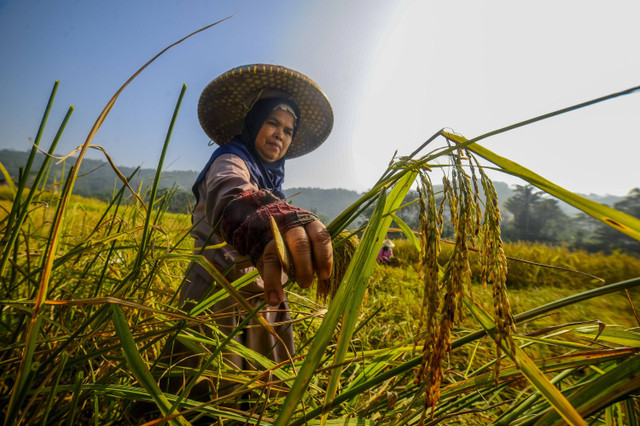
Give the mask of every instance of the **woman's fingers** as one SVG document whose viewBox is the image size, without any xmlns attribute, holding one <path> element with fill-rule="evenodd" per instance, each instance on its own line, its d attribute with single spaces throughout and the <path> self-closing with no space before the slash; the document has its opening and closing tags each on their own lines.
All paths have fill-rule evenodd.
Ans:
<svg viewBox="0 0 640 426">
<path fill-rule="evenodd" d="M 267 243 L 260 259 L 256 265 L 263 280 L 264 286 L 264 295 L 268 304 L 272 306 L 277 306 L 284 301 L 284 292 L 282 282 L 282 268 L 278 254 L 276 245 L 273 239 Z"/>
<path fill-rule="evenodd" d="M 318 220 L 317 220 L 303 227 L 297 227 L 290 230 L 285 234 L 284 238 L 288 247 L 293 263 L 296 282 L 303 288 L 307 288 L 313 284 L 314 273 L 317 273 L 320 279 L 326 279 L 330 278 L 332 265 L 332 256 L 333 252 L 332 248 L 330 235 L 323 224 Z"/>
<path fill-rule="evenodd" d="M 314 272 L 321 279 L 330 279 L 333 260 L 332 256 L 333 252 L 330 235 L 323 224 L 318 219 L 304 227 L 293 228 L 286 232 L 283 237 L 291 258 L 296 281 L 301 288 L 308 288 L 313 284 Z M 271 240 L 266 246 L 260 259 L 256 265 L 264 281 L 265 297 L 268 303 L 273 306 L 280 304 L 284 297 L 284 291 L 282 285 L 282 268 L 275 241 Z"/>
<path fill-rule="evenodd" d="M 315 263 L 314 267 L 320 279 L 329 279 L 331 275 L 333 259 L 333 252 L 331 240 L 331 237 L 325 226 L 318 220 L 317 220 L 305 226 L 307 235 L 308 235 L 311 242 L 313 257 Z"/>
<path fill-rule="evenodd" d="M 291 229 L 285 233 L 284 238 L 290 254 L 293 264 L 293 270 L 295 275 L 295 279 L 299 286 L 306 289 L 312 285 L 314 275 L 312 253 L 311 242 L 304 227 L 297 227 Z"/>
</svg>

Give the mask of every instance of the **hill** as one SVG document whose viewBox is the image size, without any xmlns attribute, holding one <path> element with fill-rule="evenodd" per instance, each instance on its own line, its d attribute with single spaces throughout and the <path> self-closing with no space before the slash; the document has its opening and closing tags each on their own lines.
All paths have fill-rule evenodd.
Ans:
<svg viewBox="0 0 640 426">
<path fill-rule="evenodd" d="M 293 204 L 316 213 L 326 221 L 332 220 L 345 209 L 356 201 L 362 194 L 352 190 L 336 188 L 332 189 L 310 188 L 291 188 L 285 190 L 286 197 L 291 197 Z M 79 195 L 104 199 L 110 197 L 114 190 L 122 185 L 116 174 L 108 163 L 100 160 L 84 159 L 80 169 L 80 176 L 75 185 L 74 192 Z M 178 188 L 180 203 L 188 197 L 193 201 L 191 193 L 191 187 L 199 172 L 195 171 L 173 171 L 162 172 L 159 188 Z M 21 168 L 26 164 L 29 152 L 3 149 L 0 153 L 0 161 L 5 167 L 12 178 L 16 180 Z M 146 168 L 137 170 L 131 167 L 118 167 L 122 174 L 128 177 L 133 176 L 130 183 L 133 188 L 143 188 L 154 180 L 155 169 Z M 67 173 L 75 158 L 71 158 L 57 165 L 53 162 L 47 185 L 53 185 L 63 180 L 63 176 Z M 513 191 L 507 183 L 495 181 L 495 185 L 501 205 L 513 195 Z M 612 205 L 624 197 L 593 194 L 586 195 L 580 194 L 587 198 L 604 204 Z M 44 158 L 43 154 L 37 153 L 31 175 L 35 176 L 34 170 L 38 170 Z M 570 215 L 577 214 L 577 210 L 563 202 L 558 203 L 564 212 Z M 506 209 L 502 208 L 506 220 L 509 215 Z"/>
<path fill-rule="evenodd" d="M 105 161 L 90 159 L 84 159 L 81 165 L 78 178 L 74 187 L 74 193 L 84 196 L 99 196 L 112 193 L 114 189 L 121 186 L 120 180 L 110 165 Z M 185 191 L 190 189 L 198 173 L 194 171 L 163 171 L 159 184 L 159 188 L 171 188 L 175 186 Z M 16 181 L 20 168 L 27 163 L 29 152 L 2 149 L 0 153 L 0 161 L 5 167 L 12 178 Z M 47 181 L 48 186 L 61 182 L 75 161 L 75 156 L 57 164 L 57 160 L 52 161 L 51 171 Z M 155 169 L 146 168 L 138 170 L 130 181 L 130 185 L 135 188 L 149 184 L 155 178 Z M 38 153 L 35 158 L 30 176 L 34 178 L 44 159 L 44 154 Z M 131 167 L 117 167 L 124 176 L 131 177 L 137 169 Z"/>
</svg>

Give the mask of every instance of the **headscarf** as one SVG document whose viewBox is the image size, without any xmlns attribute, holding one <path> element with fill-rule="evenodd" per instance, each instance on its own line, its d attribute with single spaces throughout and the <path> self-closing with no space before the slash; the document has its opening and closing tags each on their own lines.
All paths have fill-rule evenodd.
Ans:
<svg viewBox="0 0 640 426">
<path fill-rule="evenodd" d="M 260 157 L 255 148 L 255 140 L 263 124 L 275 108 L 282 104 L 289 106 L 295 113 L 294 126 L 292 138 L 292 144 L 298 126 L 300 114 L 298 107 L 294 102 L 283 98 L 269 98 L 258 100 L 246 115 L 242 135 L 236 135 L 230 143 L 216 149 L 196 180 L 192 188 L 197 204 L 199 200 L 198 185 L 204 179 L 209 168 L 215 159 L 219 156 L 226 153 L 232 153 L 242 158 L 246 165 L 252 178 L 257 182 L 259 188 L 268 190 L 280 198 L 286 198 L 281 187 L 284 180 L 284 168 L 285 160 L 284 156 L 275 162 L 267 162 Z"/>
</svg>

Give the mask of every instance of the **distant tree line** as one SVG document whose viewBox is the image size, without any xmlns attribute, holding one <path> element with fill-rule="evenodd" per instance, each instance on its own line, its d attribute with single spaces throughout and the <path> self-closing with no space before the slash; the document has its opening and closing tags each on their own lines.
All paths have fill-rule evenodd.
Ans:
<svg viewBox="0 0 640 426">
<path fill-rule="evenodd" d="M 523 241 L 559 245 L 582 249 L 592 252 L 602 251 L 609 253 L 617 251 L 640 254 L 640 243 L 605 224 L 583 213 L 570 216 L 561 209 L 558 200 L 550 198 L 530 185 L 517 185 L 513 190 L 513 195 L 502 204 L 503 220 L 501 227 L 502 239 L 507 242 Z M 420 203 L 414 202 L 419 196 L 416 191 L 410 191 L 404 201 L 407 206 L 395 214 L 414 230 L 419 230 Z M 613 208 L 640 219 L 640 188 L 633 188 L 625 198 L 613 204 Z M 453 231 L 445 204 L 445 209 L 443 229 L 443 238 L 453 238 Z M 372 208 L 364 214 L 370 216 Z M 442 202 L 442 197 L 437 202 Z"/>
<path fill-rule="evenodd" d="M 556 245 L 561 243 L 594 252 L 599 251 L 610 252 L 617 251 L 640 254 L 640 242 L 633 239 L 605 224 L 582 213 L 570 217 L 561 211 L 557 199 L 545 198 L 541 191 L 536 191 L 533 186 L 516 186 L 514 195 L 506 201 L 505 206 L 514 217 L 503 224 L 503 237 L 508 241 L 528 241 L 545 243 Z M 624 199 L 613 204 L 613 208 L 640 219 L 640 188 L 633 188 Z"/>
</svg>

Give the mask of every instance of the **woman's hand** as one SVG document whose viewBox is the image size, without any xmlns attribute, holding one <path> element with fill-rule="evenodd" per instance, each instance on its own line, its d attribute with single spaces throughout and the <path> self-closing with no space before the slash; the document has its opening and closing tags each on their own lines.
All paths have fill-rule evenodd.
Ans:
<svg viewBox="0 0 640 426">
<path fill-rule="evenodd" d="M 292 268 L 295 280 L 301 288 L 309 288 L 313 283 L 315 273 L 320 279 L 330 279 L 333 260 L 333 253 L 330 235 L 324 225 L 318 219 L 306 225 L 293 228 L 287 231 L 283 236 L 293 264 Z M 275 241 L 273 239 L 266 244 L 262 255 L 256 265 L 264 282 L 265 300 L 272 306 L 278 306 L 284 299 L 284 293 L 282 279 L 282 272 L 288 273 L 292 272 L 284 270 Z"/>
</svg>

